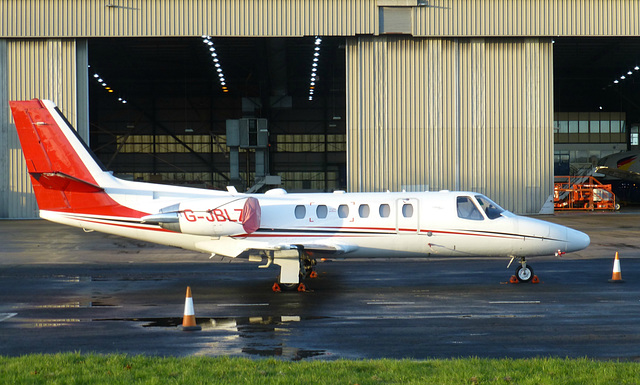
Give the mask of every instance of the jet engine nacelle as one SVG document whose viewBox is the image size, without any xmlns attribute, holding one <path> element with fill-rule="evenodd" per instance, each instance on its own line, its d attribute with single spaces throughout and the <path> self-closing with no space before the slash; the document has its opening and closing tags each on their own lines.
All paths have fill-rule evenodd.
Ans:
<svg viewBox="0 0 640 385">
<path fill-rule="evenodd" d="M 186 234 L 213 236 L 229 236 L 254 233 L 260 226 L 261 210 L 258 200 L 252 197 L 246 198 L 228 197 L 230 198 L 217 198 L 190 200 L 162 209 L 160 213 L 147 216 L 142 219 L 146 223 L 155 223 L 165 229 Z"/>
</svg>

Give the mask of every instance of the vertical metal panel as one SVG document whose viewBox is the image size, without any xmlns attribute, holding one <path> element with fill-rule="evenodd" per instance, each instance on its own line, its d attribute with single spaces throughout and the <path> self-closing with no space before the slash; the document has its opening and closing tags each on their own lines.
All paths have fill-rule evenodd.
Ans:
<svg viewBox="0 0 640 385">
<path fill-rule="evenodd" d="M 534 0 L 521 1 L 500 0 L 443 0 L 433 2 L 427 7 L 415 7 L 414 36 L 627 36 L 640 36 L 640 24 L 638 20 L 640 13 L 640 2 L 636 0 Z"/>
<path fill-rule="evenodd" d="M 9 187 L 9 177 L 12 171 L 10 167 L 8 154 L 9 150 L 8 146 L 9 126 L 9 113 L 7 89 L 7 41 L 4 39 L 0 39 L 0 218 L 4 218 L 8 217 L 9 203 L 8 195 Z"/>
<path fill-rule="evenodd" d="M 23 100 L 35 98 L 49 99 L 55 102 L 73 125 L 77 124 L 76 109 L 76 46 L 74 40 L 10 40 L 7 44 L 7 95 L 9 100 Z M 37 217 L 37 207 L 33 195 L 30 181 L 17 135 L 13 129 L 8 131 L 6 145 L 10 173 L 9 178 L 9 188 L 5 195 L 8 202 L 8 218 L 28 218 Z M 8 122 L 13 125 L 12 116 Z"/>
<path fill-rule="evenodd" d="M 550 42 L 536 39 L 417 39 L 397 37 L 363 37 L 349 40 L 347 46 L 347 145 L 348 188 L 352 191 L 415 190 L 463 189 L 486 193 L 511 210 L 529 213 L 538 211 L 553 190 L 552 137 L 552 50 Z"/>
</svg>

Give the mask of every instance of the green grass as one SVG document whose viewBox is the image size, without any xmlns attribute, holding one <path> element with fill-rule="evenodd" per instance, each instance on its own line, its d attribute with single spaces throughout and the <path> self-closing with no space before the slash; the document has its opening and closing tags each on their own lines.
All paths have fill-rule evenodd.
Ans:
<svg viewBox="0 0 640 385">
<path fill-rule="evenodd" d="M 210 357 L 165 358 L 145 356 L 111 355 L 88 355 L 68 353 L 53 355 L 30 355 L 19 357 L 0 357 L 0 384 L 235 384 L 428 384 L 581 384 L 640 384 L 640 363 L 630 362 L 596 361 L 585 359 L 565 359 L 545 358 L 521 360 L 460 359 L 415 361 L 411 360 L 369 360 L 307 361 L 293 362 L 270 359 L 253 360 L 244 358 Z"/>
</svg>

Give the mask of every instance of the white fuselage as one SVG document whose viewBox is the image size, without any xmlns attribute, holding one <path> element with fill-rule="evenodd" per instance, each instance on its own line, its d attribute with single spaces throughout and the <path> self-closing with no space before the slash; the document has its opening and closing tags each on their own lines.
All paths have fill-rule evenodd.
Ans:
<svg viewBox="0 0 640 385">
<path fill-rule="evenodd" d="M 347 256 L 362 257 L 469 256 L 491 256 L 502 257 L 548 255 L 584 249 L 589 243 L 589 237 L 581 232 L 562 226 L 513 214 L 497 207 L 498 215 L 488 215 L 484 208 L 489 200 L 480 194 L 469 192 L 442 192 L 332 193 L 290 194 L 279 188 L 263 194 L 245 194 L 186 188 L 124 181 L 105 174 L 105 191 L 118 203 L 152 215 L 171 205 L 179 205 L 181 223 L 189 223 L 193 226 L 208 226 L 217 221 L 219 225 L 235 225 L 241 214 L 238 209 L 216 210 L 217 216 L 212 213 L 225 201 L 233 202 L 251 196 L 258 199 L 262 212 L 259 230 L 250 234 L 240 233 L 223 236 L 217 234 L 205 235 L 165 230 L 157 225 L 141 223 L 139 219 L 40 211 L 43 218 L 64 224 L 187 249 L 233 257 L 250 250 L 274 250 L 297 245 L 318 253 L 348 253 Z"/>
</svg>

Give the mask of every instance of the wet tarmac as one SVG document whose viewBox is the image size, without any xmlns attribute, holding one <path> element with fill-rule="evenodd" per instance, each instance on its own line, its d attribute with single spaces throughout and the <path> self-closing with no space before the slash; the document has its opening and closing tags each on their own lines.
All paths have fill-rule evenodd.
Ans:
<svg viewBox="0 0 640 385">
<path fill-rule="evenodd" d="M 640 213 L 564 214 L 542 218 L 587 232 L 593 240 L 589 249 L 560 258 L 549 257 L 529 259 L 542 284 L 506 284 L 514 269 L 505 269 L 508 261 L 500 259 L 448 260 L 335 260 L 318 264 L 319 277 L 308 282 L 313 291 L 274 293 L 270 289 L 278 270 L 257 268 L 257 263 L 212 259 L 206 255 L 99 234 L 40 221 L 0 221 L 0 355 L 16 356 L 29 353 L 82 352 L 145 354 L 165 356 L 226 355 L 253 357 L 280 357 L 285 360 L 359 358 L 537 357 L 542 356 L 640 359 Z M 197 321 L 203 331 L 183 332 L 178 329 L 183 311 L 186 286 L 192 287 Z M 615 251 L 620 252 L 623 284 L 609 284 Z"/>
</svg>

